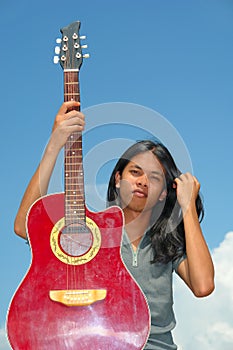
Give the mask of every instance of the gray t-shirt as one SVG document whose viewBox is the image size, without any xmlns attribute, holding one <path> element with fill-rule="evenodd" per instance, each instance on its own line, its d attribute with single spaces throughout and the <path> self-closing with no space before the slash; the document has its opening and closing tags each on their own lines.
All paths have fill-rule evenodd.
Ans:
<svg viewBox="0 0 233 350">
<path fill-rule="evenodd" d="M 156 263 L 151 264 L 153 257 L 153 253 L 149 234 L 146 233 L 142 239 L 138 247 L 136 252 L 134 252 L 130 243 L 127 233 L 124 232 L 121 250 L 122 259 L 129 271 L 140 286 L 147 299 L 151 315 L 151 329 L 148 341 L 144 348 L 147 350 L 174 350 L 178 348 L 173 341 L 171 331 L 175 326 L 176 322 L 173 310 L 173 300 L 172 277 L 173 270 L 177 272 L 178 265 L 186 258 L 184 256 L 172 262 L 166 264 Z"/>
</svg>

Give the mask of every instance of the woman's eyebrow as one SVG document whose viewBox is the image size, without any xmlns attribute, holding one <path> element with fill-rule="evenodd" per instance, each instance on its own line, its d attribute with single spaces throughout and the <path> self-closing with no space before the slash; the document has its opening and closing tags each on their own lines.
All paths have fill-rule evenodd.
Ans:
<svg viewBox="0 0 233 350">
<path fill-rule="evenodd" d="M 136 168 L 142 170 L 143 170 L 140 166 L 135 163 L 131 163 L 129 167 L 132 168 Z"/>
</svg>

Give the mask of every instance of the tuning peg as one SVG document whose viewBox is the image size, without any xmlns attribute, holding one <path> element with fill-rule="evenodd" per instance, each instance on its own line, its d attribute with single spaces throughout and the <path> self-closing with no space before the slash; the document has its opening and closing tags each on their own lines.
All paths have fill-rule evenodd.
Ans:
<svg viewBox="0 0 233 350">
<path fill-rule="evenodd" d="M 53 60 L 54 64 L 58 64 L 59 62 L 59 57 L 58 56 L 54 56 Z"/>
<path fill-rule="evenodd" d="M 55 54 L 59 55 L 61 50 L 60 51 L 60 47 L 58 46 L 56 46 L 55 49 Z"/>
<path fill-rule="evenodd" d="M 81 48 L 84 49 L 88 48 L 88 45 L 82 45 Z"/>
<path fill-rule="evenodd" d="M 90 54 L 86 53 L 88 54 L 84 54 L 83 57 L 84 58 L 89 58 L 90 56 Z"/>
<path fill-rule="evenodd" d="M 62 40 L 61 38 L 57 38 L 56 41 L 57 44 L 59 44 L 63 41 Z"/>
<path fill-rule="evenodd" d="M 80 40 L 85 40 L 86 38 L 85 34 L 84 36 L 80 36 Z"/>
</svg>

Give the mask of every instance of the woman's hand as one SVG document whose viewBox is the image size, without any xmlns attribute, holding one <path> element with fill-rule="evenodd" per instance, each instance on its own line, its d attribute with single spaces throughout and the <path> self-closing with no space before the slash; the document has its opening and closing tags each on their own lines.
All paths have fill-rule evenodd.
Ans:
<svg viewBox="0 0 233 350">
<path fill-rule="evenodd" d="M 196 199 L 198 195 L 200 188 L 200 184 L 195 176 L 187 172 L 188 173 L 182 174 L 177 178 L 173 181 L 175 182 L 174 187 L 176 187 L 177 200 L 183 212 L 187 210 L 190 206 L 195 206 Z"/>
<path fill-rule="evenodd" d="M 70 135 L 75 132 L 79 132 L 83 131 L 85 124 L 85 116 L 80 112 L 71 108 L 76 108 L 80 106 L 80 103 L 75 101 L 71 101 L 67 102 L 64 102 L 60 108 L 56 116 L 54 123 L 51 137 L 50 142 L 50 146 L 52 146 L 59 150 L 63 147 L 67 140 Z"/>
</svg>

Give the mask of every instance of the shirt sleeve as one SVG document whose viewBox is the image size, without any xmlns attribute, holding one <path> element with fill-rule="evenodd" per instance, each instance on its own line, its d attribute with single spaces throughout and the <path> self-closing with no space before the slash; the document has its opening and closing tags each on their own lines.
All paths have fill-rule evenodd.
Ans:
<svg viewBox="0 0 233 350">
<path fill-rule="evenodd" d="M 184 254 L 180 257 L 179 257 L 176 259 L 172 261 L 172 270 L 176 272 L 177 273 L 178 268 L 181 262 L 185 260 L 187 258 L 186 254 Z"/>
</svg>

